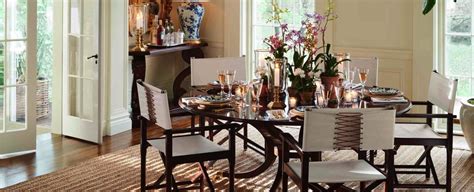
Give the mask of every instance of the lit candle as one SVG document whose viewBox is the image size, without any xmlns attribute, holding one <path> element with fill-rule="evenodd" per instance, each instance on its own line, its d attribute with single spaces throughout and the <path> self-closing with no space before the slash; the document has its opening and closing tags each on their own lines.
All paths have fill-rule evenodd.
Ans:
<svg viewBox="0 0 474 192">
<path fill-rule="evenodd" d="M 239 87 L 238 86 L 235 90 L 235 95 L 239 97 L 242 96 L 241 88 Z"/>
<path fill-rule="evenodd" d="M 351 98 L 352 96 L 353 100 L 357 101 L 358 95 L 358 93 L 357 92 L 353 90 L 351 93 Z"/>
<path fill-rule="evenodd" d="M 277 63 L 275 63 L 274 76 L 274 83 L 275 87 L 280 87 L 280 65 Z"/>
<path fill-rule="evenodd" d="M 297 104 L 297 99 L 294 97 L 290 97 L 289 102 L 291 108 L 295 108 Z"/>
<path fill-rule="evenodd" d="M 345 92 L 344 99 L 345 97 L 345 102 L 350 103 L 352 102 L 352 93 L 350 92 Z"/>
<path fill-rule="evenodd" d="M 136 25 L 138 29 L 143 28 L 143 15 L 141 11 L 140 10 L 137 14 L 136 19 Z"/>
</svg>

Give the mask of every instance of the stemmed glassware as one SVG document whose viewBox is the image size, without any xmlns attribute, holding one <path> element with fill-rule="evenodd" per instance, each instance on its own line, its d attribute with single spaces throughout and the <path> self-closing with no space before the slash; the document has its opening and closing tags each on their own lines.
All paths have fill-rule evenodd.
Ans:
<svg viewBox="0 0 474 192">
<path fill-rule="evenodd" d="M 355 67 L 351 67 L 351 68 L 348 73 L 349 77 L 348 79 L 350 84 L 349 83 L 351 89 L 352 88 L 353 83 L 355 79 L 355 74 L 357 69 Z"/>
<path fill-rule="evenodd" d="M 365 86 L 366 82 L 368 77 L 369 69 L 364 68 L 360 68 L 358 69 L 359 77 L 360 81 L 362 85 L 362 95 L 364 94 Z"/>
<path fill-rule="evenodd" d="M 256 79 L 251 82 L 252 93 L 252 97 L 255 102 L 256 107 L 259 107 L 260 105 L 260 97 L 262 90 L 263 84 L 263 80 L 261 79 Z"/>
<path fill-rule="evenodd" d="M 326 89 L 324 85 L 319 85 L 317 89 L 319 88 L 319 90 L 317 90 L 315 95 L 316 99 L 316 103 L 319 108 L 325 108 L 328 104 L 328 103 L 330 96 L 330 89 Z"/>
<path fill-rule="evenodd" d="M 343 90 L 344 90 L 344 87 L 339 84 L 336 84 L 334 87 L 335 94 L 337 101 L 337 103 L 338 109 L 341 103 Z"/>
<path fill-rule="evenodd" d="M 249 89 L 249 85 L 245 82 L 240 82 L 239 85 L 238 89 L 240 90 L 241 106 L 244 107 L 248 106 L 247 103 L 248 102 L 247 99 Z"/>
<path fill-rule="evenodd" d="M 227 70 L 225 74 L 225 79 L 227 83 L 229 89 L 228 96 L 231 97 L 232 95 L 232 85 L 235 79 L 236 71 L 237 70 Z"/>
<path fill-rule="evenodd" d="M 224 88 L 225 90 L 226 78 L 226 71 L 224 70 L 219 70 L 217 71 L 218 75 L 218 80 L 221 87 L 220 95 L 223 96 L 225 95 Z"/>
</svg>

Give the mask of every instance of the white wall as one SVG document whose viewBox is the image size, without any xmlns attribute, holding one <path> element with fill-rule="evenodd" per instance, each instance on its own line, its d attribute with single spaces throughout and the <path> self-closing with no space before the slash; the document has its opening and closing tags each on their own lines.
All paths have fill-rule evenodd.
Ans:
<svg viewBox="0 0 474 192">
<path fill-rule="evenodd" d="M 422 5 L 422 0 L 359 0 L 355 1 L 341 0 L 334 0 L 336 12 L 339 17 L 336 21 L 332 23 L 328 31 L 327 40 L 332 43 L 335 51 L 340 52 L 350 52 L 352 57 L 378 57 L 380 66 L 379 71 L 379 86 L 395 87 L 403 91 L 408 97 L 419 100 L 426 99 L 427 87 L 434 60 L 434 46 L 433 42 L 434 36 L 434 14 L 421 15 Z M 238 20 L 240 12 L 238 0 L 215 0 L 205 4 L 206 12 L 201 30 L 202 38 L 209 42 L 209 47 L 204 49 L 206 57 L 233 56 L 239 56 L 240 28 L 231 28 L 240 25 Z M 158 60 L 150 60 L 147 72 L 147 81 L 170 89 L 175 75 L 184 67 L 179 55 L 170 55 Z M 323 13 L 326 8 L 326 0 L 317 0 L 317 12 Z M 176 18 L 175 2 L 173 6 L 172 17 Z M 169 75 L 170 68 L 174 75 Z M 175 25 L 180 24 L 175 20 Z"/>
</svg>

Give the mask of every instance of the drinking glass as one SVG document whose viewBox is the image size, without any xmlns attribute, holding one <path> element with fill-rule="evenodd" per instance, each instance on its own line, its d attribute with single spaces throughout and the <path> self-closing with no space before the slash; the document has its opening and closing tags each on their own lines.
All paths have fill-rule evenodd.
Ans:
<svg viewBox="0 0 474 192">
<path fill-rule="evenodd" d="M 339 108 L 340 103 L 341 105 L 342 93 L 344 89 L 343 86 L 339 85 L 335 85 L 337 86 L 334 86 L 335 95 L 337 100 L 337 105 Z"/>
<path fill-rule="evenodd" d="M 252 81 L 252 86 L 251 84 L 252 92 L 252 97 L 254 101 L 255 99 L 256 106 L 259 107 L 261 91 L 262 91 L 263 81 L 262 79 L 256 79 Z"/>
<path fill-rule="evenodd" d="M 323 84 L 319 86 L 320 90 L 321 91 L 317 91 L 315 96 L 316 98 L 316 102 L 317 106 L 321 108 L 325 108 L 327 105 L 330 97 L 329 96 L 330 91 L 327 91 Z"/>
<path fill-rule="evenodd" d="M 352 87 L 353 82 L 355 79 L 355 74 L 357 69 L 355 68 L 351 68 L 348 73 L 349 73 L 349 80 L 348 78 L 350 85 L 351 89 Z"/>
<path fill-rule="evenodd" d="M 360 68 L 358 69 L 360 81 L 362 85 L 362 95 L 364 94 L 365 86 L 366 82 L 368 77 L 369 69 L 364 68 Z"/>
<path fill-rule="evenodd" d="M 249 88 L 247 83 L 243 82 L 241 82 L 240 84 L 239 82 L 239 87 L 241 99 L 241 106 L 245 107 L 246 105 L 247 107 L 247 97 Z"/>
<path fill-rule="evenodd" d="M 217 71 L 218 75 L 218 80 L 221 87 L 220 95 L 223 96 L 225 95 L 224 88 L 225 90 L 226 78 L 226 71 L 224 70 L 219 70 Z"/>
<path fill-rule="evenodd" d="M 232 85 L 235 79 L 236 71 L 237 70 L 227 70 L 225 74 L 226 79 L 225 77 L 229 90 L 228 95 L 230 98 L 232 95 Z"/>
</svg>

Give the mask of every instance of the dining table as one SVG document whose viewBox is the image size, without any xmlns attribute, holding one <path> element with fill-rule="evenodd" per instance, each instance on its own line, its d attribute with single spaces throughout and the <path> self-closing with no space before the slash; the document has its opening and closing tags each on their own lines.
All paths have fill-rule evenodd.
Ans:
<svg viewBox="0 0 474 192">
<path fill-rule="evenodd" d="M 285 114 L 288 114 L 288 118 L 277 119 L 271 118 L 267 111 L 272 110 L 268 106 L 269 101 L 265 99 L 260 99 L 259 106 L 254 102 L 249 101 L 246 106 L 242 101 L 233 99 L 229 104 L 218 107 L 214 106 L 210 107 L 200 104 L 196 104 L 193 100 L 219 93 L 213 87 L 205 86 L 199 87 L 192 87 L 189 92 L 182 96 L 178 103 L 181 108 L 200 117 L 200 126 L 204 126 L 205 119 L 217 120 L 228 123 L 235 123 L 248 124 L 255 128 L 264 139 L 264 145 L 261 146 L 238 133 L 240 138 L 245 139 L 252 145 L 254 150 L 264 156 L 263 162 L 258 166 L 249 171 L 235 172 L 235 178 L 252 178 L 258 176 L 263 173 L 272 166 L 278 158 L 278 167 L 276 175 L 270 191 L 275 191 L 281 182 L 282 172 L 280 164 L 282 163 L 282 142 L 281 135 L 284 131 L 279 127 L 284 126 L 295 126 L 300 128 L 298 141 L 301 142 L 302 131 L 303 129 L 304 117 L 291 115 L 296 109 L 289 106 L 289 98 L 285 92 L 282 96 L 282 101 L 286 106 L 283 110 Z M 370 97 L 365 97 L 355 102 L 342 104 L 338 105 L 333 103 L 329 103 L 324 107 L 331 108 L 392 108 L 396 110 L 397 116 L 406 113 L 412 108 L 412 103 L 407 97 L 405 102 L 398 102 L 376 103 L 371 101 Z M 317 106 L 306 106 L 303 108 L 312 108 L 317 109 Z"/>
</svg>

